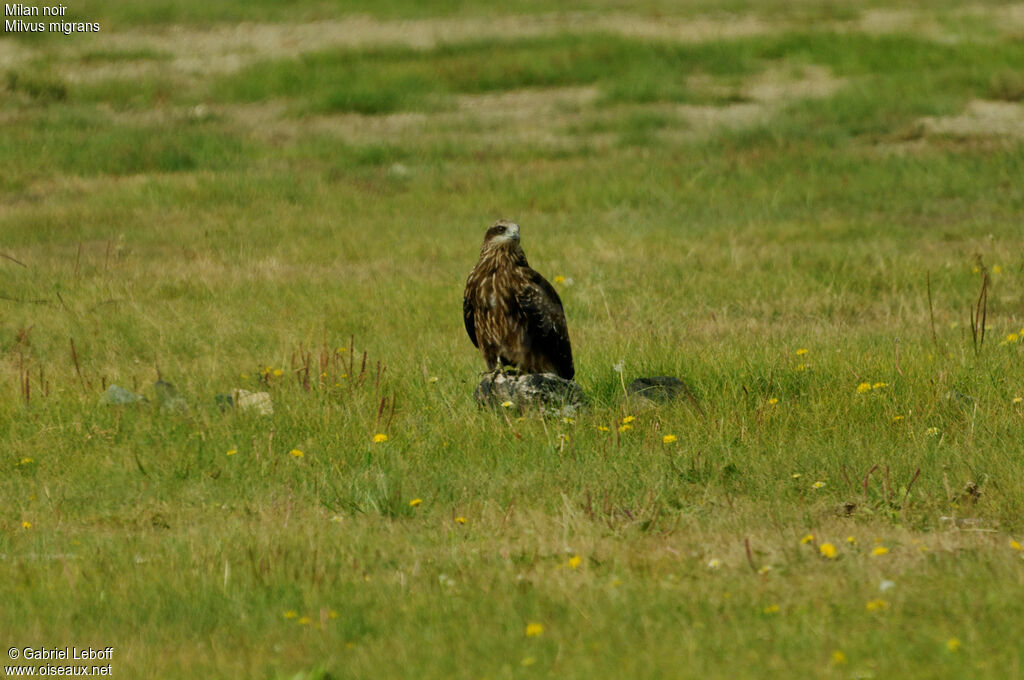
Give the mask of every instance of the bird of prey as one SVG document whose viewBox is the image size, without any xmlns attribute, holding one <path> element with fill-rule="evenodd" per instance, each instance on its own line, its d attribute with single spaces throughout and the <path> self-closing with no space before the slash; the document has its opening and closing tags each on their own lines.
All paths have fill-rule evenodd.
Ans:
<svg viewBox="0 0 1024 680">
<path fill-rule="evenodd" d="M 520 229 L 516 223 L 500 219 L 486 231 L 478 262 L 467 279 L 463 304 L 465 327 L 472 342 L 480 349 L 489 372 L 512 366 L 522 373 L 553 373 L 570 381 L 575 373 L 569 336 L 561 300 L 552 285 L 529 265 L 520 244 Z"/>
</svg>

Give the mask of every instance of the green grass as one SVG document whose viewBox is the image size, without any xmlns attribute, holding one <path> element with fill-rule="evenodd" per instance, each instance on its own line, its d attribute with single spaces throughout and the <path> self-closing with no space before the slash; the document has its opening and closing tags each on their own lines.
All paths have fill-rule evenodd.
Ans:
<svg viewBox="0 0 1024 680">
<path fill-rule="evenodd" d="M 396 678 L 617 677 L 1022 677 L 1024 645 L 1008 632 L 1020 627 L 1024 501 L 1020 442 L 1024 436 L 1024 259 L 1020 248 L 1023 142 L 983 129 L 940 135 L 925 119 L 961 115 L 974 99 L 1017 103 L 1021 42 L 981 28 L 955 46 L 921 35 L 834 32 L 834 22 L 854 9 L 810 4 L 801 30 L 719 41 L 680 43 L 601 35 L 508 36 L 497 44 L 455 41 L 426 51 L 404 47 L 304 52 L 290 59 L 240 52 L 234 73 L 180 67 L 176 47 L 107 46 L 94 40 L 22 41 L 0 107 L 0 581 L 0 631 L 11 647 L 113 646 L 112 674 L 122 677 Z M 460 295 L 486 227 L 499 216 L 518 220 L 531 264 L 556 284 L 566 307 L 579 381 L 594 403 L 572 421 L 477 409 L 470 396 L 484 365 L 461 328 Z M 337 18 L 333 5 L 307 3 L 287 16 L 281 6 L 177 2 L 108 7 L 109 16 L 161 37 L 168 23 Z M 683 377 L 701 406 L 624 402 L 623 381 L 652 374 Z M 238 388 L 271 393 L 274 415 L 220 409 L 215 397 Z M 836 82 L 819 93 L 757 96 L 763 78 L 791 85 L 819 71 Z M 988 274 L 985 344 L 973 341 L 969 316 Z M 188 402 L 187 411 L 161 410 L 155 380 L 172 382 Z M 145 403 L 105 406 L 100 395 L 112 383 L 145 395 Z M 467 3 L 434 8 L 449 21 L 492 10 Z M 386 3 L 375 16 L 426 16 L 424 7 Z"/>
</svg>

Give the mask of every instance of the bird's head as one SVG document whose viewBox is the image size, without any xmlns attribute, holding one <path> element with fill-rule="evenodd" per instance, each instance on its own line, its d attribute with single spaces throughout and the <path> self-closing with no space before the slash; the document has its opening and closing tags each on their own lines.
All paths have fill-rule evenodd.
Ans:
<svg viewBox="0 0 1024 680">
<path fill-rule="evenodd" d="M 510 243 L 517 245 L 520 240 L 519 225 L 509 220 L 498 220 L 486 232 L 483 244 L 484 249 L 500 247 Z"/>
</svg>

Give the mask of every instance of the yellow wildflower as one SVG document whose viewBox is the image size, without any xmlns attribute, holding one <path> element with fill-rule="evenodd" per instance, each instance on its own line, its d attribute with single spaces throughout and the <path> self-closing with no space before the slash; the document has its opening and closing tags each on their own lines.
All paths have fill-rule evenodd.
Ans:
<svg viewBox="0 0 1024 680">
<path fill-rule="evenodd" d="M 815 539 L 814 538 L 813 534 L 806 534 L 800 539 L 800 543 L 802 544 L 806 544 L 811 542 Z"/>
<path fill-rule="evenodd" d="M 335 610 L 329 610 L 327 617 L 330 619 L 337 619 L 339 615 L 337 611 Z"/>
<path fill-rule="evenodd" d="M 433 376 L 429 378 L 429 382 L 432 383 L 436 383 L 440 380 L 439 379 L 437 376 Z"/>
<path fill-rule="evenodd" d="M 872 554 L 876 556 L 886 555 L 889 551 L 889 549 L 881 544 L 877 546 L 872 549 Z"/>
<path fill-rule="evenodd" d="M 618 429 L 619 432 L 625 432 L 632 429 L 632 425 L 626 424 L 622 424 Z"/>
<path fill-rule="evenodd" d="M 632 422 L 636 420 L 637 419 L 633 416 L 625 416 L 627 417 L 623 418 L 622 423 L 627 424 Z"/>
<path fill-rule="evenodd" d="M 925 430 L 926 435 L 933 436 L 937 436 L 941 433 L 937 427 L 930 427 Z"/>
<path fill-rule="evenodd" d="M 832 543 L 824 543 L 819 546 L 819 553 L 824 557 L 828 559 L 837 559 L 837 550 Z"/>
<path fill-rule="evenodd" d="M 463 516 L 459 516 L 454 519 L 455 523 L 461 524 L 463 525 L 467 523 L 467 519 Z"/>
<path fill-rule="evenodd" d="M 798 479 L 802 476 L 801 473 L 792 473 L 791 477 L 793 478 L 791 479 Z"/>
<path fill-rule="evenodd" d="M 856 389 L 858 393 L 866 393 L 872 389 L 871 383 L 863 382 L 858 385 Z"/>
<path fill-rule="evenodd" d="M 231 456 L 237 454 L 237 449 L 229 449 L 226 453 L 227 456 Z"/>
<path fill-rule="evenodd" d="M 852 545 L 856 543 L 856 541 L 855 537 L 851 535 L 846 538 L 846 542 Z"/>
<path fill-rule="evenodd" d="M 1011 538 L 1009 542 L 1010 548 L 1017 551 L 1022 551 L 1024 549 L 1020 543 L 1016 540 Z"/>
<path fill-rule="evenodd" d="M 299 616 L 297 612 L 293 610 L 289 610 L 284 612 L 283 616 L 287 619 L 291 619 L 296 618 Z"/>
<path fill-rule="evenodd" d="M 809 353 L 809 349 L 805 348 L 800 348 L 795 351 L 796 355 L 800 356 L 805 355 Z"/>
<path fill-rule="evenodd" d="M 507 400 L 500 405 L 505 408 L 509 408 L 513 406 L 513 402 Z"/>
<path fill-rule="evenodd" d="M 297 449 L 293 449 L 290 451 L 290 455 L 296 458 L 300 458 L 304 456 L 304 454 L 301 450 Z"/>
<path fill-rule="evenodd" d="M 901 415 L 897 415 L 892 418 L 892 423 L 897 423 L 905 419 L 905 416 Z"/>
<path fill-rule="evenodd" d="M 601 432 L 609 432 L 610 430 L 608 427 L 604 426 L 597 426 L 597 430 Z"/>
<path fill-rule="evenodd" d="M 796 371 L 805 371 L 809 368 L 809 364 L 803 363 L 801 363 L 796 366 Z"/>
<path fill-rule="evenodd" d="M 569 417 L 563 417 L 562 421 L 564 424 L 568 424 L 570 425 L 575 424 L 575 420 L 573 418 Z"/>
<path fill-rule="evenodd" d="M 669 444 L 673 443 L 677 441 L 677 437 L 671 433 L 667 435 L 663 436 L 663 444 Z"/>
<path fill-rule="evenodd" d="M 716 558 L 711 558 L 707 563 L 707 567 L 710 569 L 718 569 L 722 563 L 720 559 Z"/>
<path fill-rule="evenodd" d="M 536 658 L 531 656 L 527 656 L 529 657 L 524 657 L 521 661 L 521 666 L 528 667 L 534 665 L 536 662 Z"/>
<path fill-rule="evenodd" d="M 408 502 L 410 507 L 415 507 L 421 504 L 423 500 L 419 498 L 415 498 Z"/>
<path fill-rule="evenodd" d="M 299 618 L 297 622 L 298 624 L 303 625 L 309 625 L 312 623 L 312 619 L 308 616 L 304 616 L 300 618 Z"/>
<path fill-rule="evenodd" d="M 848 662 L 845 653 L 840 650 L 835 650 L 832 654 L 832 663 L 835 665 L 844 665 Z"/>
<path fill-rule="evenodd" d="M 953 636 L 946 641 L 946 645 L 949 652 L 954 653 L 960 650 L 962 646 L 962 642 L 958 639 Z"/>
<path fill-rule="evenodd" d="M 27 521 L 23 521 L 22 524 L 23 529 L 30 529 L 32 526 L 31 522 Z"/>
<path fill-rule="evenodd" d="M 557 275 L 553 277 L 553 282 L 556 283 L 561 283 L 565 282 L 566 278 L 564 275 Z"/>
<path fill-rule="evenodd" d="M 569 559 L 567 565 L 572 569 L 577 569 L 581 563 L 581 558 L 577 555 L 575 555 Z"/>
<path fill-rule="evenodd" d="M 780 609 L 779 604 L 771 604 L 763 607 L 763 613 L 768 615 L 775 614 L 779 613 Z"/>
<path fill-rule="evenodd" d="M 1006 336 L 1004 340 L 1004 344 L 1009 343 L 1015 343 L 1019 341 L 1020 337 L 1017 333 L 1011 333 Z"/>
<path fill-rule="evenodd" d="M 826 482 L 822 481 L 817 481 L 812 484 L 813 489 L 818 489 L 822 488 L 826 486 Z"/>
<path fill-rule="evenodd" d="M 999 265 L 993 265 L 992 269 L 993 273 L 997 274 L 1002 273 L 1002 267 Z"/>
<path fill-rule="evenodd" d="M 888 386 L 888 383 L 882 382 L 876 382 L 872 385 L 872 389 L 880 389 L 884 388 Z"/>
<path fill-rule="evenodd" d="M 770 405 L 775 405 L 779 402 L 778 398 L 777 398 L 771 397 L 773 398 L 768 399 L 767 403 Z"/>
<path fill-rule="evenodd" d="M 374 435 L 373 440 L 374 443 L 382 443 L 388 441 L 388 435 L 383 433 L 378 433 Z"/>
<path fill-rule="evenodd" d="M 283 375 L 283 370 L 281 369 L 274 369 L 272 374 L 276 377 L 279 377 Z"/>
<path fill-rule="evenodd" d="M 763 565 L 763 566 L 759 568 L 757 573 L 760 575 L 765 575 L 771 571 L 772 567 L 769 565 Z"/>
<path fill-rule="evenodd" d="M 1012 399 L 1012 403 L 1016 405 L 1017 404 L 1019 404 L 1024 403 L 1024 398 L 1017 396 Z"/>
<path fill-rule="evenodd" d="M 889 603 L 885 600 L 880 598 L 871 600 L 866 603 L 866 607 L 867 611 L 871 612 L 883 610 L 887 609 L 889 607 Z"/>
<path fill-rule="evenodd" d="M 544 629 L 542 624 L 535 622 L 531 622 L 526 625 L 525 629 L 525 633 L 526 637 L 537 637 L 542 634 Z"/>
</svg>

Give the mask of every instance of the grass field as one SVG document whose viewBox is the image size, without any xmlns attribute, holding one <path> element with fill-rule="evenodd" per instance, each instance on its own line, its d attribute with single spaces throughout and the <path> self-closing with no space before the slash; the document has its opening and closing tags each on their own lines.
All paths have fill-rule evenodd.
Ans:
<svg viewBox="0 0 1024 680">
<path fill-rule="evenodd" d="M 484 2 L 226 2 L 79 2 L 67 20 L 100 22 L 100 34 L 0 35 L 0 639 L 12 647 L 113 647 L 112 675 L 124 678 L 1024 678 L 1024 275 L 1024 5 L 993 2 L 571 2 L 558 11 L 532 0 L 502 9 Z M 572 420 L 478 410 L 471 396 L 484 364 L 461 328 L 460 297 L 486 227 L 498 217 L 517 220 L 531 265 L 555 282 L 566 308 L 579 381 L 594 403 Z M 683 377 L 701 404 L 642 405 L 623 400 L 623 382 L 651 374 Z M 274 415 L 219 408 L 214 396 L 240 388 L 271 393 Z M 100 400 L 112 383 L 145 395 L 146 403 L 111 407 Z M 188 407 L 162 408 L 156 380 L 173 383 Z"/>
</svg>

